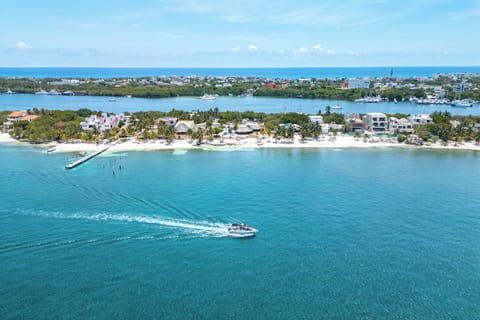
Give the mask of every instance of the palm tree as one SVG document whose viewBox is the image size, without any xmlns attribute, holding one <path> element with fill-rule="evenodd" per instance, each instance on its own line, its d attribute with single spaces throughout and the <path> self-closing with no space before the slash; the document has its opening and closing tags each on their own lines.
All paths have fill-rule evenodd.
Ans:
<svg viewBox="0 0 480 320">
<path fill-rule="evenodd" d="M 313 137 L 315 140 L 319 140 L 318 139 L 322 132 L 321 127 L 319 124 L 315 123 L 313 126 L 312 131 Z"/>
<path fill-rule="evenodd" d="M 167 126 L 165 130 L 164 136 L 168 143 L 171 143 L 175 136 L 176 132 L 175 128 L 172 126 Z"/>
<path fill-rule="evenodd" d="M 187 129 L 186 133 L 185 133 L 187 137 L 187 139 L 193 140 L 194 139 L 193 135 L 194 137 L 194 133 L 192 129 L 190 128 L 188 129 Z"/>
<path fill-rule="evenodd" d="M 285 133 L 285 137 L 292 140 L 293 143 L 295 130 L 292 125 L 290 125 L 287 129 Z"/>
<path fill-rule="evenodd" d="M 210 126 L 207 130 L 208 139 L 211 140 L 213 140 L 215 134 L 215 130 Z"/>
</svg>

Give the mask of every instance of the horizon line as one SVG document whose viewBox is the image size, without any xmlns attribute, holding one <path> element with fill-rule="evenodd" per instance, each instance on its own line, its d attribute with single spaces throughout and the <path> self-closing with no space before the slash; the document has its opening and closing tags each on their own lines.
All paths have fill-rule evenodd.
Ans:
<svg viewBox="0 0 480 320">
<path fill-rule="evenodd" d="M 126 69 L 301 69 L 322 69 L 345 68 L 463 68 L 480 67 L 480 65 L 405 65 L 399 66 L 383 65 L 381 66 L 302 66 L 294 67 L 290 66 L 286 67 L 282 66 L 248 67 L 243 66 L 241 67 L 228 67 L 230 66 L 214 67 L 191 66 L 189 67 L 167 66 L 26 66 L 19 66 L 15 67 L 9 66 L 0 66 L 1 69 L 23 69 L 46 68 L 92 68 L 115 69 L 121 68 Z"/>
</svg>

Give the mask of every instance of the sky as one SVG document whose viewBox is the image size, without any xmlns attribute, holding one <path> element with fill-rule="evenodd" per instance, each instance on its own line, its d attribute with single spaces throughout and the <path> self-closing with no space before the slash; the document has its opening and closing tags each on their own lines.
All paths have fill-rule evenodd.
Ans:
<svg viewBox="0 0 480 320">
<path fill-rule="evenodd" d="M 203 1 L 183 0 L 92 0 L 73 1 L 55 0 L 15 0 L 2 2 L 0 13 L 0 66 L 5 67 L 306 67 L 393 66 L 479 66 L 480 60 L 480 0 L 305 0 L 235 0 L 207 0 Z"/>
</svg>

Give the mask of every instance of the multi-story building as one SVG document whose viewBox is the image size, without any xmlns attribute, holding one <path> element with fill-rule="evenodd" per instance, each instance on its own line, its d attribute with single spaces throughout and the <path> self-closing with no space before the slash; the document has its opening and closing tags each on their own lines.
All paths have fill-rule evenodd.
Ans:
<svg viewBox="0 0 480 320">
<path fill-rule="evenodd" d="M 348 89 L 359 89 L 357 88 L 368 89 L 370 86 L 370 82 L 369 80 L 361 79 L 348 79 L 347 82 Z"/>
<path fill-rule="evenodd" d="M 414 131 L 412 123 L 407 119 L 403 118 L 399 119 L 395 117 L 391 117 L 389 120 L 389 129 L 390 133 L 394 134 L 399 133 L 413 133 Z"/>
<path fill-rule="evenodd" d="M 368 131 L 373 132 L 386 132 L 388 127 L 388 125 L 387 118 L 385 114 L 376 112 L 371 112 L 373 113 L 367 113 L 364 118 L 365 125 L 365 129 Z"/>
</svg>

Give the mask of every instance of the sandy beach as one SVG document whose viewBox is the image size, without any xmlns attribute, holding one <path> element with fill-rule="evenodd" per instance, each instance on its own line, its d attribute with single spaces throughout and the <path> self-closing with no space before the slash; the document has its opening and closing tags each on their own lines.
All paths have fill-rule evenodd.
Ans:
<svg viewBox="0 0 480 320">
<path fill-rule="evenodd" d="M 334 138 L 327 138 L 316 140 L 310 140 L 302 141 L 297 135 L 293 142 L 285 140 L 281 141 L 276 141 L 272 138 L 263 138 L 260 143 L 256 138 L 245 138 L 241 139 L 229 138 L 225 138 L 221 143 L 218 139 L 211 142 L 205 141 L 202 145 L 197 145 L 191 141 L 183 140 L 176 140 L 169 144 L 162 140 L 154 140 L 146 142 L 140 142 L 134 139 L 123 142 L 113 142 L 107 153 L 138 151 L 182 150 L 194 150 L 192 149 L 211 151 L 219 150 L 252 149 L 277 149 L 300 148 L 308 149 L 335 148 L 384 148 L 388 147 L 413 148 L 428 148 L 450 150 L 463 150 L 480 151 L 480 145 L 470 142 L 466 142 L 455 145 L 452 141 L 446 146 L 439 143 L 420 146 L 381 140 L 373 138 L 366 141 L 346 135 L 340 135 Z M 60 153 L 77 152 L 93 152 L 101 149 L 105 145 L 92 143 L 59 143 L 53 142 L 48 144 L 40 145 L 50 152 Z M 12 138 L 8 134 L 4 133 L 0 135 L 0 143 L 6 144 L 29 145 L 28 143 L 18 141 Z"/>
</svg>

